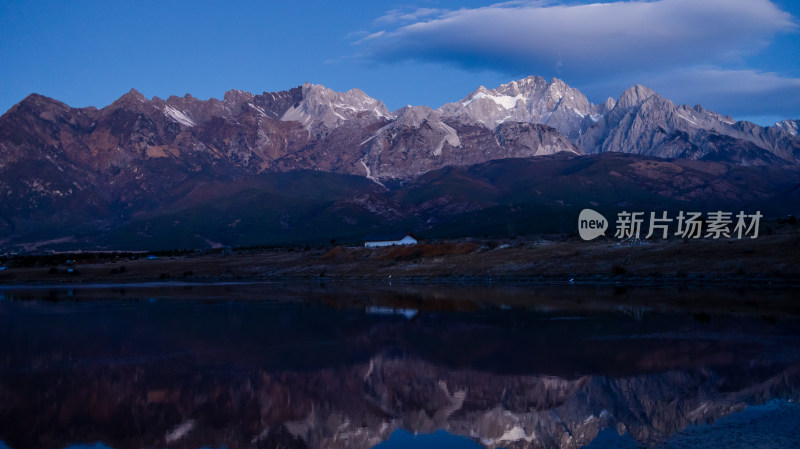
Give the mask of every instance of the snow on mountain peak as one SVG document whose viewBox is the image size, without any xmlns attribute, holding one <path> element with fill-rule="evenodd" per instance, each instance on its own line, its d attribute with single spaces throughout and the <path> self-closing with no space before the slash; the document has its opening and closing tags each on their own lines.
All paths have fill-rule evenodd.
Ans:
<svg viewBox="0 0 800 449">
<path fill-rule="evenodd" d="M 584 120 L 602 113 L 600 106 L 592 105 L 582 93 L 555 77 L 548 83 L 544 78 L 532 76 L 524 79 L 503 84 L 495 89 L 488 89 L 482 86 L 459 102 L 444 105 L 437 111 L 444 117 L 448 117 L 484 126 L 493 129 L 504 122 L 511 121 L 546 124 L 555 128 L 574 140 L 590 122 Z"/>
<path fill-rule="evenodd" d="M 344 92 L 338 92 L 321 85 L 306 83 L 302 85 L 303 100 L 288 110 L 280 119 L 286 121 L 297 121 L 308 127 L 314 124 L 322 124 L 329 128 L 334 128 L 345 121 L 361 116 L 376 119 L 393 119 L 394 115 L 390 112 L 382 102 L 369 96 L 359 89 L 355 88 Z"/>
<path fill-rule="evenodd" d="M 167 105 L 164 109 L 165 115 L 177 122 L 183 125 L 189 127 L 193 127 L 197 124 L 189 118 L 185 113 L 176 109 L 171 106 Z"/>
<path fill-rule="evenodd" d="M 800 127 L 800 120 L 785 120 L 775 124 L 777 127 L 792 136 L 798 136 L 798 131 Z"/>
<path fill-rule="evenodd" d="M 511 96 L 502 94 L 498 95 L 492 95 L 491 93 L 477 92 L 471 99 L 461 102 L 465 106 L 482 98 L 487 98 L 495 103 L 499 106 L 505 109 L 510 109 L 516 106 L 517 101 L 525 101 L 525 98 L 520 94 L 513 97 Z"/>
<path fill-rule="evenodd" d="M 427 125 L 423 134 L 429 135 L 432 142 L 436 142 L 432 152 L 433 156 L 441 156 L 445 141 L 452 147 L 460 147 L 461 141 L 455 129 L 444 123 L 436 112 L 427 106 L 408 106 L 398 110 L 396 119 L 380 129 L 373 136 L 362 143 L 365 144 L 371 141 L 370 148 L 374 149 L 374 144 L 377 142 L 378 147 L 382 149 L 383 143 L 388 140 L 379 136 L 390 136 L 402 131 L 404 129 L 421 129 L 423 124 Z"/>
<path fill-rule="evenodd" d="M 531 95 L 542 86 L 546 86 L 547 82 L 542 77 L 534 76 L 530 76 L 523 79 L 509 82 L 509 83 L 502 84 L 495 90 L 498 92 L 513 96 L 520 94 L 527 96 Z"/>
</svg>

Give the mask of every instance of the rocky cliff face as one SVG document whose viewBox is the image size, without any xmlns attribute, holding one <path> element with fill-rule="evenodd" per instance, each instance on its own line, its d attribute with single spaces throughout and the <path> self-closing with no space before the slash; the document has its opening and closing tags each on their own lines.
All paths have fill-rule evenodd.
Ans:
<svg viewBox="0 0 800 449">
<path fill-rule="evenodd" d="M 453 120 L 442 120 L 436 112 L 426 106 L 403 108 L 397 112 L 397 118 L 365 139 L 362 146 L 366 153 L 360 161 L 368 175 L 377 179 L 414 178 L 432 170 L 450 166 L 474 165 L 488 160 L 546 155 L 563 152 L 579 155 L 579 150 L 567 139 L 554 129 L 547 126 L 515 122 L 511 122 L 501 125 L 494 132 L 480 125 L 469 125 Z"/>
<path fill-rule="evenodd" d="M 783 126 L 761 127 L 749 122 L 736 122 L 731 118 L 706 110 L 700 106 L 677 106 L 644 86 L 639 85 L 626 89 L 612 109 L 593 125 L 576 142 L 586 153 L 617 152 L 640 154 L 665 158 L 724 160 L 744 165 L 766 165 L 797 162 L 800 157 L 800 139 L 790 133 L 789 121 Z"/>
<path fill-rule="evenodd" d="M 359 89 L 352 89 L 346 92 L 337 92 L 320 85 L 314 85 L 307 83 L 301 86 L 302 94 L 302 99 L 293 105 L 280 118 L 285 121 L 296 121 L 308 128 L 316 128 L 320 126 L 330 129 L 335 128 L 348 120 L 358 117 L 365 117 L 375 119 L 390 119 L 395 118 L 382 102 L 370 97 Z"/>
</svg>

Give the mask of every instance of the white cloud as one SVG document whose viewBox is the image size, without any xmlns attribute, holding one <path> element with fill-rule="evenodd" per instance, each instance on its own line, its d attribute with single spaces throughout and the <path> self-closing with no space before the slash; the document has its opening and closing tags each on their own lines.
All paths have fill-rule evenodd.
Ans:
<svg viewBox="0 0 800 449">
<path fill-rule="evenodd" d="M 535 2 L 509 2 L 478 8 L 449 11 L 430 10 L 420 16 L 426 19 L 388 29 L 381 34 L 361 42 L 363 56 L 373 60 L 387 61 L 408 60 L 445 62 L 467 68 L 489 69 L 512 74 L 554 74 L 576 81 L 644 70 L 648 71 L 706 64 L 722 64 L 735 61 L 763 47 L 775 33 L 797 31 L 795 19 L 768 0 L 657 0 L 569 5 Z M 413 18 L 391 10 L 383 22 L 392 23 Z"/>
<path fill-rule="evenodd" d="M 649 77 L 643 81 L 666 97 L 678 103 L 702 104 L 703 106 L 738 118 L 747 115 L 763 115 L 778 114 L 785 118 L 800 118 L 800 78 L 785 77 L 775 73 L 752 70 L 729 70 L 705 67 L 682 69 Z"/>
<path fill-rule="evenodd" d="M 381 30 L 374 33 L 372 33 L 360 39 L 356 42 L 356 44 L 360 44 L 368 41 L 378 39 L 384 35 L 385 35 L 385 31 Z"/>
<path fill-rule="evenodd" d="M 419 8 L 413 10 L 395 9 L 389 10 L 382 16 L 375 20 L 376 24 L 384 23 L 413 22 L 425 18 L 440 15 L 448 12 L 447 10 L 432 8 Z"/>
<path fill-rule="evenodd" d="M 800 79 L 783 77 L 778 74 L 769 72 L 761 72 L 754 70 L 727 70 L 715 68 L 698 68 L 674 71 L 667 76 L 652 79 L 653 85 L 676 82 L 710 94 L 717 94 L 731 92 L 750 95 L 767 95 L 777 90 L 794 89 L 800 89 Z"/>
</svg>

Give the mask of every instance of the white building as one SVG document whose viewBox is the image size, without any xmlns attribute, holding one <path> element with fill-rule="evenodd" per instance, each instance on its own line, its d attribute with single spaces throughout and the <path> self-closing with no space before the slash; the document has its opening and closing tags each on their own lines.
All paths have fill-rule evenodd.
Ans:
<svg viewBox="0 0 800 449">
<path fill-rule="evenodd" d="M 418 241 L 412 234 L 409 233 L 405 234 L 401 234 L 369 236 L 365 242 L 364 247 L 369 248 L 382 247 L 396 245 L 413 245 L 418 243 Z"/>
</svg>

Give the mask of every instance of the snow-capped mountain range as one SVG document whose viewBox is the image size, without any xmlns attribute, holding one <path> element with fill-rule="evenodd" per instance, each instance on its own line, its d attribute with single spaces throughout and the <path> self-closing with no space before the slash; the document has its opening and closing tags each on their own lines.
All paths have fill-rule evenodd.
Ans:
<svg viewBox="0 0 800 449">
<path fill-rule="evenodd" d="M 489 89 L 482 86 L 459 101 L 433 110 L 425 106 L 408 106 L 392 113 L 382 102 L 357 89 L 341 92 L 308 83 L 291 90 L 257 95 L 236 90 L 226 92 L 223 99 L 200 100 L 191 96 L 147 99 L 134 89 L 104 109 L 76 109 L 34 93 L 0 118 L 0 159 L 5 167 L 19 158 L 37 157 L 64 170 L 63 164 L 86 158 L 88 153 L 99 155 L 86 161 L 96 169 L 115 167 L 123 169 L 153 158 L 169 158 L 179 165 L 204 165 L 204 160 L 215 160 L 215 165 L 226 164 L 249 173 L 310 169 L 365 176 L 377 181 L 413 178 L 423 173 L 449 165 L 465 165 L 510 157 L 528 157 L 558 153 L 593 154 L 612 151 L 661 157 L 722 160 L 744 165 L 795 164 L 800 157 L 798 121 L 785 121 L 768 128 L 734 120 L 700 107 L 678 106 L 640 84 L 627 89 L 616 101 L 610 98 L 601 104 L 592 104 L 581 92 L 558 79 L 548 81 L 540 77 L 530 77 Z"/>
<path fill-rule="evenodd" d="M 725 160 L 745 165 L 797 163 L 800 148 L 797 121 L 788 120 L 771 127 L 761 127 L 748 122 L 739 122 L 701 107 L 677 106 L 641 84 L 629 88 L 616 100 L 609 98 L 601 104 L 593 104 L 578 90 L 555 78 L 550 81 L 532 76 L 491 89 L 481 86 L 460 101 L 446 104 L 435 110 L 425 106 L 407 107 L 391 113 L 382 102 L 357 89 L 341 92 L 307 83 L 290 91 L 254 95 L 239 91 L 226 92 L 224 101 L 199 102 L 191 97 L 172 97 L 165 102 L 154 99 L 167 117 L 186 128 L 216 117 L 230 118 L 249 108 L 263 116 L 298 123 L 306 130 L 309 143 L 324 142 L 329 151 L 331 134 L 344 134 L 362 140 L 345 144 L 358 147 L 347 159 L 349 165 L 331 167 L 336 171 L 363 175 L 372 179 L 409 178 L 446 165 L 461 165 L 505 157 L 526 157 L 565 152 L 592 154 L 610 151 L 673 158 Z M 509 123 L 545 125 L 568 139 L 549 136 L 543 142 L 541 128 L 532 137 L 529 126 L 501 126 Z M 296 100 L 292 105 L 257 104 L 288 96 Z M 524 151 L 507 151 L 510 141 L 523 143 Z M 487 130 L 493 134 L 494 139 L 485 139 Z M 521 134 L 509 137 L 511 128 Z M 377 124 L 381 125 L 373 134 L 368 133 Z"/>
<path fill-rule="evenodd" d="M 104 108 L 75 108 L 39 94 L 31 94 L 0 117 L 0 240 L 21 230 L 20 217 L 29 217 L 32 227 L 45 218 L 63 228 L 82 225 L 84 216 L 107 223 L 112 213 L 122 222 L 139 213 L 183 201 L 203 183 L 245 181 L 259 175 L 307 170 L 356 177 L 381 190 L 407 184 L 432 171 L 512 158 L 533 158 L 556 155 L 567 158 L 616 152 L 660 158 L 722 162 L 733 166 L 799 167 L 800 156 L 799 120 L 786 120 L 768 128 L 735 120 L 700 107 L 678 106 L 644 86 L 632 86 L 616 99 L 593 105 L 581 92 L 556 79 L 530 77 L 491 88 L 480 87 L 460 100 L 435 109 L 425 106 L 410 106 L 391 112 L 382 102 L 355 88 L 344 93 L 308 83 L 285 91 L 254 94 L 237 90 L 227 91 L 222 99 L 201 100 L 190 96 L 149 99 L 134 89 Z M 389 217 L 394 207 L 370 194 L 349 203 Z M 483 207 L 473 204 L 460 209 Z"/>
</svg>

